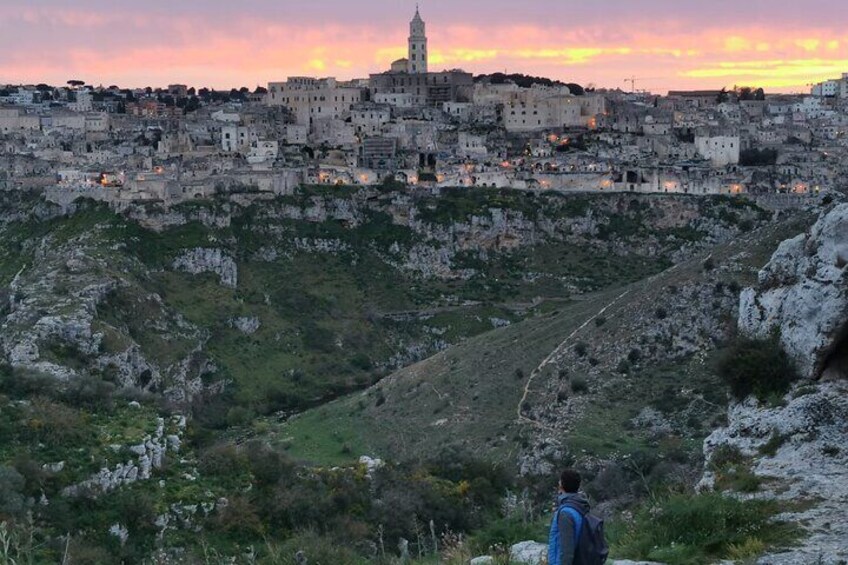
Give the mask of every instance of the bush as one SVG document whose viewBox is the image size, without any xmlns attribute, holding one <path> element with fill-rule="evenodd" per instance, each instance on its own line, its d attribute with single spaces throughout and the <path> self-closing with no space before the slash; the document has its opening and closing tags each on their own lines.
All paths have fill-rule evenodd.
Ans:
<svg viewBox="0 0 848 565">
<path fill-rule="evenodd" d="M 588 347 L 587 344 L 583 342 L 580 342 L 575 345 L 575 353 L 576 353 L 578 357 L 585 357 L 588 351 Z"/>
<path fill-rule="evenodd" d="M 785 395 L 794 381 L 799 377 L 794 362 L 785 352 L 779 342 L 778 336 L 774 335 L 767 339 L 739 338 L 727 351 L 718 365 L 718 372 L 723 381 L 729 386 L 734 397 L 739 401 L 753 394 L 761 401 L 765 401 L 768 397 L 776 395 Z"/>
<path fill-rule="evenodd" d="M 667 563 L 699 563 L 712 562 L 730 557 L 742 547 L 750 546 L 752 538 L 758 540 L 764 545 L 788 543 L 797 533 L 794 528 L 784 523 L 774 522 L 773 517 L 780 511 L 779 504 L 773 501 L 755 500 L 744 501 L 712 493 L 697 495 L 673 495 L 637 512 L 628 531 L 614 549 L 616 555 L 632 559 L 659 561 Z"/>
<path fill-rule="evenodd" d="M 761 455 L 771 457 L 775 456 L 778 450 L 789 440 L 789 436 L 782 434 L 775 430 L 765 444 L 760 447 L 759 452 Z"/>
<path fill-rule="evenodd" d="M 576 377 L 571 380 L 571 389 L 573 393 L 577 394 L 581 394 L 587 392 L 589 388 L 588 383 L 585 378 Z"/>
<path fill-rule="evenodd" d="M 84 417 L 80 412 L 63 404 L 42 398 L 36 398 L 28 408 L 28 412 L 24 422 L 25 426 L 24 433 L 29 439 L 50 445 L 65 445 L 78 443 L 92 435 L 92 431 L 87 425 Z"/>
<path fill-rule="evenodd" d="M 204 474 L 222 477 L 234 477 L 240 474 L 247 469 L 247 457 L 240 451 L 238 447 L 232 444 L 221 444 L 212 447 L 206 450 L 200 455 L 198 468 Z"/>
<path fill-rule="evenodd" d="M 11 517 L 19 514 L 25 509 L 25 501 L 23 491 L 25 484 L 24 478 L 16 469 L 4 466 L 0 466 L 0 517 Z"/>
</svg>

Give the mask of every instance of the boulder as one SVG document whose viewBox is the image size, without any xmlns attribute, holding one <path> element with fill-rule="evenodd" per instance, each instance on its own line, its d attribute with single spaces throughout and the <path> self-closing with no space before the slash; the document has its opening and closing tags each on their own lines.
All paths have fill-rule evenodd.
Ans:
<svg viewBox="0 0 848 565">
<path fill-rule="evenodd" d="M 494 557 L 490 556 L 479 556 L 479 557 L 472 558 L 469 565 L 489 565 L 495 563 Z"/>
<path fill-rule="evenodd" d="M 261 326 L 261 320 L 257 317 L 239 317 L 231 320 L 229 325 L 246 335 L 251 335 L 257 332 Z"/>
<path fill-rule="evenodd" d="M 848 337 L 848 280 L 845 267 L 848 263 L 848 204 L 841 204 L 822 216 L 809 232 L 783 242 L 760 274 L 757 287 L 743 290 L 740 299 L 739 329 L 746 335 L 763 338 L 778 330 L 783 348 L 796 362 L 803 376 L 813 379 L 844 376 L 848 363 L 834 355 L 841 342 Z"/>
<path fill-rule="evenodd" d="M 527 565 L 543 565 L 547 560 L 547 545 L 533 541 L 524 541 L 511 546 L 510 551 L 510 559 L 512 563 Z"/>
</svg>

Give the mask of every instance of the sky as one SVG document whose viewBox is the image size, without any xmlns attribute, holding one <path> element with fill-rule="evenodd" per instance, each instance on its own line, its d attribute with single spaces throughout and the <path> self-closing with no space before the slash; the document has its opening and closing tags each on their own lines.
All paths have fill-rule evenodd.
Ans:
<svg viewBox="0 0 848 565">
<path fill-rule="evenodd" d="M 421 13 L 427 24 L 432 70 L 459 68 L 476 73 L 503 71 L 539 75 L 585 85 L 630 90 L 633 76 L 636 88 L 664 94 L 667 90 L 761 85 L 769 92 L 807 91 L 809 84 L 848 72 L 848 3 L 838 0 L 421 0 Z M 405 56 L 409 22 L 415 10 L 415 0 L 61 0 L 0 0 L 0 83 L 63 83 L 74 78 L 96 85 L 131 87 L 162 86 L 173 83 L 222 88 L 263 85 L 292 76 L 334 76 L 341 79 L 364 77 L 387 69 L 392 60 Z"/>
</svg>

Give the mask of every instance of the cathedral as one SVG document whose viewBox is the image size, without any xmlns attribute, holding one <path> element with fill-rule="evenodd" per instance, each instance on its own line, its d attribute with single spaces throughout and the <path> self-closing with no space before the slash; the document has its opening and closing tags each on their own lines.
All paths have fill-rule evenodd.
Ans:
<svg viewBox="0 0 848 565">
<path fill-rule="evenodd" d="M 416 11 L 409 25 L 408 52 L 407 58 L 403 58 L 393 62 L 389 71 L 370 75 L 371 92 L 375 99 L 396 106 L 408 106 L 439 105 L 445 102 L 469 102 L 473 88 L 473 75 L 460 70 L 447 70 L 440 72 L 430 72 L 428 42 L 425 23 L 417 6 Z"/>
</svg>

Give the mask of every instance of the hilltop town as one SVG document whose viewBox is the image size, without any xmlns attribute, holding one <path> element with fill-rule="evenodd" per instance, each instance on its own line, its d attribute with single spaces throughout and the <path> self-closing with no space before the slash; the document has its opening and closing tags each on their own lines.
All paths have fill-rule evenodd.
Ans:
<svg viewBox="0 0 848 565">
<path fill-rule="evenodd" d="M 499 74 L 476 76 L 458 69 L 435 71 L 430 67 L 425 23 L 417 11 L 410 25 L 408 57 L 391 63 L 391 69 L 352 81 L 298 76 L 251 90 L 218 91 L 175 84 L 163 89 L 123 89 L 116 86 L 94 87 L 74 79 L 66 86 L 26 85 L 0 87 L 0 190 L 43 190 L 51 201 L 65 205 L 82 196 L 108 202 L 117 209 L 139 202 L 161 202 L 167 205 L 224 193 L 290 193 L 299 185 L 378 185 L 389 181 L 412 187 L 488 187 L 562 191 L 715 194 L 786 194 L 791 199 L 837 189 L 846 172 L 848 141 L 848 75 L 816 85 L 809 95 L 770 95 L 757 88 L 707 91 L 671 91 L 665 97 L 639 91 L 599 90 L 535 77 Z"/>
</svg>

